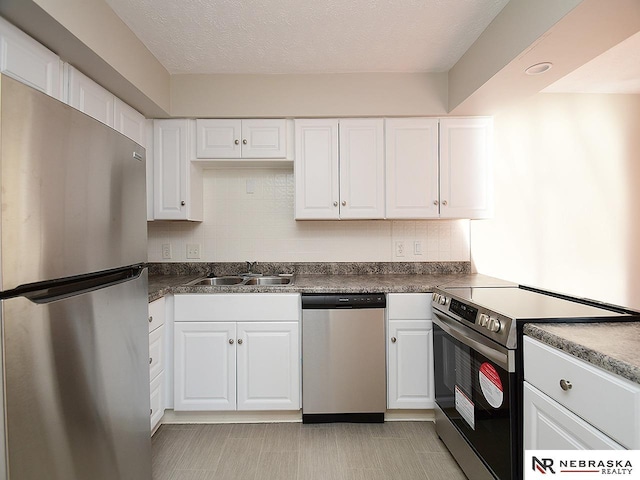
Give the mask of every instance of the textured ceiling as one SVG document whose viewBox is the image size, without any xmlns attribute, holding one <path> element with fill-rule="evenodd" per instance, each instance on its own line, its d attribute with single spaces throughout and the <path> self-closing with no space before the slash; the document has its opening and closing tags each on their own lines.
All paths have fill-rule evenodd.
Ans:
<svg viewBox="0 0 640 480">
<path fill-rule="evenodd" d="M 194 73 L 338 73 L 361 72 L 444 72 L 449 70 L 472 44 L 509 0 L 189 0 L 105 0 L 112 8 L 168 70 L 171 74 Z"/>
<path fill-rule="evenodd" d="M 600 55 L 544 89 L 544 93 L 603 93 L 626 94 L 640 94 L 640 31 L 624 41 Z"/>
</svg>

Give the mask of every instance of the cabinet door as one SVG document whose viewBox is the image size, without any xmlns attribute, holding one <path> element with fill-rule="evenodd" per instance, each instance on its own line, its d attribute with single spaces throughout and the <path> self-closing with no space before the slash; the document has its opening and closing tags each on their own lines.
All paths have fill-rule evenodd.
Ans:
<svg viewBox="0 0 640 480">
<path fill-rule="evenodd" d="M 114 128 L 114 110 L 115 96 L 92 80 L 69 65 L 67 65 L 69 88 L 69 104 L 75 108 L 109 126 Z"/>
<path fill-rule="evenodd" d="M 340 218 L 347 219 L 384 219 L 384 128 L 382 119 L 346 119 L 339 121 L 339 138 Z"/>
<path fill-rule="evenodd" d="M 295 148 L 296 152 L 294 162 L 295 186 L 295 219 L 339 219 L 338 158 L 338 121 L 334 119 L 295 120 Z"/>
<path fill-rule="evenodd" d="M 388 408 L 411 409 L 421 409 L 434 408 L 434 384 L 432 338 L 432 322 L 427 320 L 389 320 L 388 337 Z"/>
<path fill-rule="evenodd" d="M 241 138 L 241 120 L 207 119 L 196 119 L 197 158 L 240 158 L 242 153 Z"/>
<path fill-rule="evenodd" d="M 438 166 L 438 119 L 421 118 L 385 119 L 386 181 L 386 217 L 390 219 L 403 218 L 435 218 L 439 217 Z"/>
<path fill-rule="evenodd" d="M 175 322 L 174 327 L 174 405 L 175 411 L 195 410 L 236 410 L 236 324 L 231 322 Z"/>
<path fill-rule="evenodd" d="M 300 388 L 299 380 L 300 376 L 299 366 L 300 364 L 298 322 L 243 322 L 238 324 L 237 367 L 237 378 L 238 410 L 298 410 L 300 406 L 299 396 Z"/>
<path fill-rule="evenodd" d="M 625 449 L 623 447 L 589 424 L 525 381 L 524 386 L 524 450 L 596 450 Z"/>
<path fill-rule="evenodd" d="M 492 181 L 491 162 L 493 135 L 493 122 L 491 118 L 440 119 L 440 218 L 486 218 L 492 214 Z"/>
<path fill-rule="evenodd" d="M 127 104 L 116 97 L 115 100 L 115 113 L 114 128 L 119 132 L 136 142 L 140 145 L 146 147 L 145 117 Z"/>
<path fill-rule="evenodd" d="M 284 119 L 256 119 L 254 120 L 242 120 L 242 158 L 286 158 L 286 124 Z"/>
<path fill-rule="evenodd" d="M 62 101 L 62 88 L 60 80 L 61 74 L 61 63 L 59 57 L 10 23 L 0 17 L 0 72 Z"/>
<path fill-rule="evenodd" d="M 154 430 L 162 418 L 164 413 L 164 377 L 162 373 L 150 382 L 150 423 L 151 433 Z"/>
<path fill-rule="evenodd" d="M 184 119 L 154 120 L 154 147 L 153 152 L 154 160 L 154 219 L 159 220 L 183 220 L 190 219 L 190 204 L 189 179 L 191 164 L 189 160 L 189 120 Z"/>
<path fill-rule="evenodd" d="M 149 379 L 152 380 L 164 370 L 164 327 L 160 326 L 149 334 Z"/>
</svg>

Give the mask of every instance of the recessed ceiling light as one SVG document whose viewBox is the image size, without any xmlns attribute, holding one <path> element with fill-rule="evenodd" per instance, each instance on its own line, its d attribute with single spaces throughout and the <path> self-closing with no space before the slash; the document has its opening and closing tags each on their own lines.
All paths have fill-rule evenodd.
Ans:
<svg viewBox="0 0 640 480">
<path fill-rule="evenodd" d="M 552 65 L 552 63 L 548 62 L 542 62 L 544 63 L 539 63 L 531 66 L 526 69 L 525 72 L 528 75 L 538 75 L 546 72 L 551 69 Z"/>
</svg>

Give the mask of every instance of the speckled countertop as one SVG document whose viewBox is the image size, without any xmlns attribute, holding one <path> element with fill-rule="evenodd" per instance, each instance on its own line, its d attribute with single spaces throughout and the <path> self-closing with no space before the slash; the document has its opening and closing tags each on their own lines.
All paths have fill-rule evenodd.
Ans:
<svg viewBox="0 0 640 480">
<path fill-rule="evenodd" d="M 579 358 L 605 370 L 623 377 L 636 383 L 640 384 L 640 322 L 610 322 L 606 323 L 579 323 L 525 324 L 524 333 L 542 342 Z"/>
<path fill-rule="evenodd" d="M 512 283 L 484 275 L 464 273 L 430 274 L 423 273 L 419 274 L 353 274 L 349 275 L 339 274 L 316 274 L 294 275 L 292 285 L 282 286 L 195 286 L 186 284 L 204 275 L 149 275 L 149 302 L 171 293 L 253 293 L 257 292 L 334 293 L 413 293 L 430 292 L 437 285 L 465 286 L 472 285 L 513 285 Z"/>
</svg>

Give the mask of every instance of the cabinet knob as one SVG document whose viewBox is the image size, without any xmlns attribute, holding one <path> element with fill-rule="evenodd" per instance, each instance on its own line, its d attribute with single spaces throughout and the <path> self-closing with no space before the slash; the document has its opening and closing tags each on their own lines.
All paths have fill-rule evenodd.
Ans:
<svg viewBox="0 0 640 480">
<path fill-rule="evenodd" d="M 149 359 L 149 364 L 152 364 L 153 360 L 151 356 Z"/>
<path fill-rule="evenodd" d="M 563 379 L 561 379 L 559 383 L 560 383 L 560 387 L 565 391 L 572 389 L 572 384 L 570 381 Z"/>
<path fill-rule="evenodd" d="M 237 138 L 234 142 L 235 145 L 239 145 L 239 141 Z"/>
<path fill-rule="evenodd" d="M 242 145 L 246 145 L 248 143 L 246 139 L 243 139 L 242 143 L 244 144 Z"/>
<path fill-rule="evenodd" d="M 153 409 L 150 409 L 150 417 L 153 413 Z"/>
<path fill-rule="evenodd" d="M 333 204 L 334 207 L 337 207 L 338 206 L 338 202 L 336 201 L 334 201 Z"/>
<path fill-rule="evenodd" d="M 436 206 L 440 205 L 439 204 L 438 200 L 434 200 L 433 204 Z"/>
<path fill-rule="evenodd" d="M 447 206 L 448 203 L 445 199 L 443 202 L 442 200 L 442 205 L 445 206 Z"/>
<path fill-rule="evenodd" d="M 151 323 L 153 322 L 153 316 L 149 316 L 148 318 L 148 322 Z"/>
<path fill-rule="evenodd" d="M 341 206 L 346 206 L 347 202 L 343 200 L 341 204 L 343 205 Z"/>
<path fill-rule="evenodd" d="M 397 338 L 395 337 L 391 337 L 391 341 L 392 343 L 396 343 L 397 342 Z"/>
<path fill-rule="evenodd" d="M 182 202 L 181 200 L 181 206 L 185 206 L 186 204 L 187 203 L 183 200 Z"/>
<path fill-rule="evenodd" d="M 243 340 L 242 339 L 238 339 L 237 341 L 239 345 L 243 344 Z"/>
<path fill-rule="evenodd" d="M 229 339 L 229 344 L 233 344 L 234 343 L 234 339 Z"/>
</svg>

